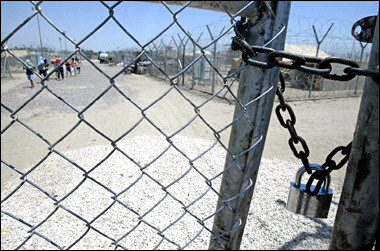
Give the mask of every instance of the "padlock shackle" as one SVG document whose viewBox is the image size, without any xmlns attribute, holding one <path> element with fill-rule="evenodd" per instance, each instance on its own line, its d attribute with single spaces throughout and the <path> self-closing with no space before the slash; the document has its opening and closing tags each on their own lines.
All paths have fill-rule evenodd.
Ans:
<svg viewBox="0 0 380 251">
<path fill-rule="evenodd" d="M 299 188 L 301 184 L 301 180 L 302 176 L 306 171 L 306 169 L 303 165 L 301 168 L 299 168 L 296 174 L 295 181 L 295 187 Z M 331 177 L 329 174 L 325 176 L 324 183 L 322 187 L 324 193 L 327 193 L 329 189 L 331 181 Z M 323 169 L 321 165 L 315 164 L 309 164 L 310 169 L 313 170 L 318 170 L 322 171 Z"/>
</svg>

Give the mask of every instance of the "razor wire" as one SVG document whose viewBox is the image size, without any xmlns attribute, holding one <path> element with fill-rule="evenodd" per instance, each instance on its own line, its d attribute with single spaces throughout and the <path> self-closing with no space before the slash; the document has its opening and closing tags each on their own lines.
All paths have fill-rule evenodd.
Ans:
<svg viewBox="0 0 380 251">
<path fill-rule="evenodd" d="M 290 13 L 290 20 L 287 29 L 285 51 L 310 56 L 316 56 L 317 48 L 318 45 L 312 28 L 315 27 L 317 33 L 320 38 L 333 22 L 334 25 L 326 37 L 324 42 L 320 44 L 319 53 L 319 57 L 341 57 L 350 59 L 358 62 L 361 68 L 366 68 L 368 63 L 369 55 L 371 44 L 363 50 L 363 59 L 360 55 L 361 49 L 358 42 L 350 33 L 352 26 L 351 22 L 334 18 L 321 17 L 313 18 L 297 15 Z M 344 83 L 336 80 L 319 78 L 315 76 L 312 80 L 309 74 L 293 69 L 283 69 L 288 89 L 288 93 L 285 94 L 288 100 L 299 100 L 346 97 L 351 97 L 360 96 L 364 83 L 364 77 L 360 76 Z M 216 60 L 219 70 L 225 74 L 232 72 L 232 61 L 242 57 L 234 51 L 227 50 L 223 47 L 228 43 L 224 38 L 217 43 Z M 196 74 L 195 80 L 191 73 L 187 72 L 185 86 L 194 89 L 211 93 L 210 82 L 210 75 L 206 67 L 207 76 L 203 78 Z M 165 40 L 154 47 L 153 53 L 155 53 L 157 61 L 163 64 L 165 57 L 160 55 L 165 55 L 169 53 L 168 47 L 178 48 L 173 44 L 173 40 L 169 35 Z M 189 30 L 196 39 L 200 34 L 200 39 L 203 43 L 207 43 L 211 39 L 205 27 L 198 27 Z M 221 18 L 218 22 L 213 23 L 213 31 L 217 33 L 226 27 Z M 187 53 L 192 51 L 192 43 L 188 42 L 186 45 Z M 215 84 L 220 86 L 224 85 L 222 79 L 218 79 Z M 192 61 L 191 56 L 187 54 L 185 60 L 188 63 Z M 150 73 L 156 77 L 164 77 L 157 72 Z M 338 65 L 334 65 L 337 71 L 344 71 Z M 211 47 L 208 51 L 215 53 Z M 359 94 L 354 90 L 359 89 Z M 172 37 L 176 38 L 176 34 Z"/>
<path fill-rule="evenodd" d="M 180 249 L 185 248 L 195 241 L 200 234 L 206 230 L 216 240 L 209 246 L 221 245 L 219 239 L 241 227 L 242 223 L 230 229 L 226 229 L 224 233 L 216 235 L 205 223 L 222 210 L 232 210 L 229 206 L 229 202 L 237 198 L 251 188 L 252 182 L 232 198 L 223 198 L 213 184 L 214 180 L 233 167 L 242 170 L 236 160 L 241 156 L 255 148 L 262 140 L 262 136 L 256 138 L 251 146 L 241 153 L 233 153 L 220 140 L 221 134 L 241 120 L 245 120 L 254 129 L 254 122 L 247 117 L 248 108 L 268 93 L 273 90 L 274 86 L 268 86 L 267 90 L 254 99 L 245 104 L 241 103 L 238 98 L 231 90 L 227 81 L 245 68 L 245 65 L 225 77 L 205 54 L 205 49 L 211 46 L 233 29 L 237 15 L 232 15 L 225 10 L 227 14 L 231 19 L 231 26 L 205 46 L 201 46 L 181 25 L 176 18 L 179 13 L 189 6 L 190 2 L 186 3 L 175 13 L 165 2 L 161 2 L 173 17 L 173 21 L 157 35 L 145 44 L 140 43 L 113 15 L 115 10 L 122 2 L 118 2 L 111 6 L 104 2 L 100 2 L 108 12 L 108 16 L 93 30 L 84 36 L 80 41 L 76 42 L 47 16 L 43 13 L 42 2 L 30 2 L 34 5 L 35 11 L 1 41 L 1 53 L 6 52 L 23 65 L 28 67 L 6 44 L 9 39 L 38 14 L 53 28 L 75 46 L 75 50 L 63 59 L 61 63 L 57 66 L 44 77 L 35 72 L 34 73 L 41 81 L 41 87 L 28 99 L 18 107 L 12 107 L 2 102 L 1 107 L 9 114 L 12 121 L 1 130 L 2 136 L 17 123 L 28 130 L 47 145 L 48 153 L 40 161 L 24 173 L 2 156 L 1 161 L 4 165 L 20 175 L 21 183 L 0 201 L 3 206 L 20 188 L 27 184 L 35 188 L 48 197 L 55 208 L 41 221 L 37 224 L 32 224 L 10 210 L 0 209 L 3 215 L 19 222 L 29 228 L 28 235 L 21 243 L 17 243 L 15 249 L 21 248 L 34 237 L 38 237 L 59 249 L 71 249 L 86 236 L 91 230 L 111 241 L 114 248 L 129 249 L 120 243 L 141 224 L 145 225 L 161 237 L 161 241 L 155 245 L 154 249 L 158 249 L 165 240 Z M 77 108 L 50 87 L 48 79 L 68 60 L 76 54 L 80 55 L 109 81 L 109 85 L 94 99 L 82 109 Z M 115 22 L 127 36 L 131 38 L 141 49 L 140 53 L 114 75 L 110 76 L 96 65 L 88 56 L 81 51 L 80 45 L 111 20 Z M 78 121 L 55 142 L 51 142 L 43 135 L 26 122 L 19 113 L 33 100 L 38 98 L 44 91 L 49 93 L 76 113 Z M 127 101 L 140 111 L 141 117 L 138 121 L 115 140 L 112 139 L 85 118 L 85 112 L 108 93 L 111 89 L 115 90 Z M 119 87 L 116 80 L 125 71 L 139 60 L 143 56 L 147 57 L 157 71 L 161 72 L 170 84 L 166 92 L 146 107 L 142 107 L 136 102 Z M 164 71 L 147 52 L 149 46 L 153 46 L 154 42 L 173 25 L 179 26 L 185 37 L 203 53 L 173 76 Z M 80 124 L 87 126 L 107 141 L 113 148 L 109 154 L 88 171 L 63 153 L 55 149 L 63 140 L 77 129 Z M 28 178 L 53 153 L 74 166 L 84 177 L 77 185 L 63 196 L 59 198 Z M 162 152 L 146 165 L 141 164 L 117 145 L 123 138 L 137 127 L 142 121 L 146 121 L 158 131 L 166 140 L 170 144 Z M 179 86 L 179 80 L 201 57 L 205 59 L 215 73 L 223 79 L 224 85 L 212 95 L 199 105 L 194 104 Z M 184 101 L 191 105 L 194 110 L 194 116 L 178 130 L 169 135 L 162 129 L 148 116 L 147 111 L 160 100 L 165 99 L 169 92 L 175 92 L 182 96 Z M 93 181 L 101 188 L 111 193 L 113 202 L 94 218 L 90 219 L 81 216 L 69 207 L 61 204 L 68 198 L 88 180 Z M 129 184 L 124 184 L 124 188 L 120 191 L 115 191 L 90 175 L 116 151 L 132 162 L 140 171 L 139 177 Z M 76 240 L 67 246 L 63 246 L 57 241 L 46 236 L 39 230 L 60 208 L 85 225 L 87 229 L 82 233 L 78 233 Z M 193 159 L 191 158 L 173 142 L 173 138 L 198 118 L 203 122 L 204 126 L 211 130 L 215 139 L 214 143 Z M 231 95 L 242 113 L 223 128 L 218 130 L 213 127 L 201 113 L 202 108 L 224 90 Z M 140 212 L 118 199 L 144 177 L 150 179 L 164 191 L 165 195 L 161 198 L 146 212 Z M 165 185 L 144 170 L 166 153 L 170 149 L 174 149 L 188 161 L 189 169 L 179 177 L 174 177 L 169 185 Z M 122 206 L 125 210 L 133 214 L 138 222 L 119 238 L 107 234 L 100 229 L 94 226 L 94 222 L 109 211 L 116 204 Z M 173 185 L 185 177 L 190 170 L 196 171 L 208 187 L 199 197 L 187 204 L 168 190 Z M 228 155 L 232 157 L 233 162 L 221 172 L 212 177 L 207 177 L 197 166 L 197 160 L 217 145 L 222 147 Z M 169 197 L 181 205 L 183 211 L 181 215 L 164 228 L 159 228 L 146 219 L 149 214 Z M 186 216 L 191 216 L 201 229 L 193 236 L 188 236 L 189 240 L 183 246 L 164 234 Z M 209 192 L 213 193 L 223 200 L 223 206 L 217 209 L 209 216 L 202 218 L 191 212 L 190 208 L 205 196 Z"/>
</svg>

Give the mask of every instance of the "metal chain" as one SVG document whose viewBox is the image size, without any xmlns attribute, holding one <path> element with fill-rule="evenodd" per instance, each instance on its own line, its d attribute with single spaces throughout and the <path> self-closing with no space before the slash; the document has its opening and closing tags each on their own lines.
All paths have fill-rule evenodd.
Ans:
<svg viewBox="0 0 380 251">
<path fill-rule="evenodd" d="M 323 170 L 318 170 L 313 173 L 310 177 L 306 185 L 306 192 L 310 195 L 314 196 L 317 195 L 321 187 L 326 176 L 330 174 L 333 170 L 337 170 L 339 169 L 348 161 L 351 149 L 352 144 L 352 140 L 347 146 L 340 146 L 336 148 L 327 156 L 326 161 L 322 166 Z M 343 156 L 345 156 L 337 165 L 336 163 L 332 158 L 335 154 L 339 152 L 340 150 Z M 315 179 L 318 180 L 317 184 L 314 189 L 315 190 L 311 191 L 311 185 Z"/>
<path fill-rule="evenodd" d="M 289 69 L 296 69 L 303 72 L 320 76 L 327 79 L 342 81 L 348 81 L 358 76 L 365 76 L 370 77 L 377 83 L 379 83 L 379 70 L 374 70 L 362 69 L 356 61 L 342 58 L 334 57 L 323 58 L 301 55 L 284 51 L 276 50 L 267 47 L 259 46 L 250 46 L 249 50 L 247 46 L 248 43 L 239 37 L 234 37 L 233 40 L 235 44 L 242 45 L 240 49 L 242 52 L 242 60 L 248 65 L 268 69 L 276 66 Z M 348 66 L 343 70 L 344 74 L 340 75 L 331 73 L 332 69 L 332 63 Z M 253 59 L 257 56 L 257 53 L 263 53 L 268 54 L 266 62 Z M 290 59 L 290 62 L 280 61 L 276 58 L 281 58 Z M 317 68 L 307 66 L 308 63 L 316 64 Z"/>
<path fill-rule="evenodd" d="M 318 75 L 327 79 L 342 81 L 348 81 L 357 76 L 364 76 L 371 77 L 377 84 L 379 81 L 379 67 L 375 70 L 361 69 L 356 61 L 342 58 L 333 57 L 323 58 L 301 55 L 284 51 L 277 50 L 263 46 L 252 46 L 246 41 L 244 29 L 249 28 L 244 19 L 237 23 L 235 29 L 236 35 L 233 39 L 231 46 L 232 50 L 238 50 L 242 51 L 242 59 L 248 65 L 266 69 L 277 67 L 275 66 L 290 69 L 296 69 L 306 73 Z M 296 122 L 296 117 L 291 106 L 286 103 L 283 96 L 285 89 L 285 80 L 281 71 L 279 76 L 280 84 L 275 91 L 280 103 L 275 110 L 276 115 L 282 127 L 288 129 L 290 136 L 288 143 L 295 157 L 300 158 L 307 172 L 311 175 L 306 185 L 306 191 L 309 195 L 313 196 L 317 195 L 323 183 L 326 176 L 330 174 L 333 170 L 338 170 L 348 161 L 352 143 L 351 141 L 347 146 L 340 146 L 334 149 L 327 157 L 325 162 L 322 166 L 323 170 L 316 170 L 312 172 L 308 158 L 310 152 L 306 142 L 302 137 L 298 135 L 294 126 Z M 331 73 L 332 67 L 332 63 L 340 64 L 348 66 L 343 70 L 344 74 L 340 75 Z M 332 159 L 340 150 L 344 158 L 338 164 Z M 263 61 L 255 60 L 259 52 L 267 54 L 267 60 Z M 281 113 L 287 111 L 290 118 L 285 121 Z M 303 149 L 297 152 L 295 145 L 300 143 Z M 316 180 L 318 181 L 313 191 L 311 191 L 311 185 Z M 283 58 L 290 59 L 290 62 L 280 61 L 276 58 Z M 307 66 L 308 62 L 316 65 L 316 68 Z"/>
<path fill-rule="evenodd" d="M 306 185 L 306 191 L 309 195 L 313 196 L 317 195 L 324 181 L 326 176 L 330 174 L 333 170 L 337 170 L 341 168 L 348 161 L 352 143 L 351 141 L 347 146 L 339 146 L 332 150 L 330 154 L 326 158 L 325 162 L 322 166 L 323 170 L 316 170 L 312 173 L 309 163 L 308 157 L 310 153 L 309 149 L 305 140 L 300 136 L 296 132 L 294 126 L 296 121 L 296 117 L 290 105 L 285 102 L 283 96 L 285 89 L 285 83 L 282 71 L 279 76 L 279 77 L 280 81 L 280 86 L 278 86 L 276 90 L 276 94 L 279 100 L 280 104 L 276 107 L 275 111 L 278 119 L 280 123 L 283 127 L 288 129 L 290 136 L 288 143 L 295 157 L 299 158 L 302 162 L 305 169 L 311 175 Z M 340 150 L 344 158 L 338 163 L 332 159 Z M 281 111 L 288 111 L 290 117 L 285 123 Z M 297 143 L 301 143 L 304 151 L 297 151 L 295 147 Z M 315 180 L 319 180 L 313 191 L 311 191 L 311 185 Z"/>
</svg>

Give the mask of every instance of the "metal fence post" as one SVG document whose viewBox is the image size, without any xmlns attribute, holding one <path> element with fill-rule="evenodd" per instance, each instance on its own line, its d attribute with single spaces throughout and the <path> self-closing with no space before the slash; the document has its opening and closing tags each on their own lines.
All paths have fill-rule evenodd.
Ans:
<svg viewBox="0 0 380 251">
<path fill-rule="evenodd" d="M 360 249 L 371 250 L 378 235 L 379 219 L 379 84 L 375 82 L 372 78 L 367 77 L 365 82 L 351 151 L 342 192 L 335 221 L 330 244 L 329 249 Z M 368 69 L 375 70 L 379 63 L 379 16 L 378 14 L 376 25 L 370 59 Z"/>
<path fill-rule="evenodd" d="M 216 40 L 213 46 L 213 59 L 212 61 L 215 68 L 218 68 L 218 65 L 216 57 L 217 51 L 217 42 Z M 215 90 L 215 71 L 213 71 L 212 76 L 211 93 L 214 94 Z M 207 24 L 206 26 L 207 28 L 211 38 L 211 40 L 214 40 L 214 37 L 211 31 L 209 26 Z M 222 34 L 225 28 L 224 26 L 223 28 L 220 32 L 219 37 Z"/>
<path fill-rule="evenodd" d="M 362 67 L 362 62 L 363 54 L 365 49 L 368 44 L 367 42 L 363 47 L 363 45 L 361 41 L 359 41 L 361 48 L 361 50 L 359 62 L 360 67 Z M 359 76 L 356 77 L 356 82 L 354 95 L 357 95 L 357 91 L 359 84 Z"/>
<path fill-rule="evenodd" d="M 181 39 L 179 36 L 182 46 L 183 46 L 182 49 L 182 68 L 181 70 L 185 68 L 185 64 L 186 52 L 186 44 L 188 43 L 189 39 L 188 37 L 185 43 L 184 41 L 186 37 L 185 36 Z M 182 75 L 182 86 L 186 85 L 185 84 L 185 71 Z"/>
<path fill-rule="evenodd" d="M 154 48 L 156 51 L 156 53 L 153 53 L 153 49 L 151 49 L 152 53 L 151 53 L 152 55 L 152 59 L 154 54 L 155 56 L 155 61 L 158 62 L 159 58 L 159 47 L 156 46 L 154 42 L 152 42 L 152 44 Z M 153 76 L 157 76 L 156 73 L 157 69 L 154 67 L 152 67 L 153 71 L 152 74 Z"/>
<path fill-rule="evenodd" d="M 173 36 L 172 37 L 172 41 L 173 39 L 175 46 L 176 44 L 177 49 L 176 54 L 177 55 L 176 59 L 179 59 L 180 53 L 179 55 L 180 51 L 179 53 L 180 49 L 178 48 L 180 48 Z M 178 73 L 181 69 L 180 70 L 180 66 L 181 65 L 177 64 L 177 71 Z"/>
<path fill-rule="evenodd" d="M 320 47 L 323 41 L 331 29 L 334 23 L 333 22 L 327 31 L 324 35 L 320 41 L 319 39 L 314 25 L 312 26 L 316 41 L 317 42 L 316 57 L 318 57 Z M 308 98 L 310 98 L 314 82 L 314 75 L 312 75 L 311 84 L 310 82 Z M 316 68 L 316 64 L 315 63 L 313 67 Z"/>
<path fill-rule="evenodd" d="M 215 215 L 213 229 L 214 234 L 210 239 L 210 249 L 230 249 L 235 250 L 239 249 L 253 193 L 263 149 L 266 135 L 273 106 L 275 94 L 274 90 L 259 99 L 257 103 L 247 109 L 247 116 L 254 125 L 249 125 L 240 120 L 232 126 L 229 144 L 229 149 L 235 156 L 249 149 L 254 143 L 257 137 L 262 136 L 262 141 L 252 150 L 240 155 L 236 160 L 238 164 L 242 169 L 242 173 L 236 168 L 230 168 L 223 174 L 220 192 L 221 197 L 218 201 L 217 205 L 217 209 L 223 208 Z M 255 21 L 254 25 L 249 31 L 247 41 L 252 45 L 263 45 L 269 41 L 275 34 L 279 32 L 283 25 L 287 26 L 290 9 L 290 1 L 284 1 L 276 2 L 274 1 L 269 3 L 275 14 L 268 11 L 268 7 L 262 2 L 255 2 L 257 11 L 260 17 Z M 242 104 L 246 104 L 261 94 L 271 86 L 277 84 L 279 72 L 279 68 L 276 67 L 271 70 L 266 70 L 255 67 L 246 67 L 241 73 L 238 91 L 238 98 Z M 283 32 L 275 41 L 271 47 L 278 50 L 283 50 L 285 41 L 286 32 Z M 237 195 L 246 187 L 252 181 L 251 187 L 246 191 L 230 201 L 225 202 L 222 198 L 229 199 Z M 234 161 L 230 154 L 226 156 L 225 169 Z M 234 119 L 241 114 L 241 106 L 236 103 Z M 264 56 L 260 55 L 257 60 L 263 60 Z M 236 230 L 225 233 L 237 227 L 241 222 L 241 224 Z M 226 202 L 228 207 L 223 207 Z"/>
<path fill-rule="evenodd" d="M 164 54 L 163 57 L 163 61 L 164 59 L 163 64 L 164 70 L 166 73 L 167 69 L 167 52 L 168 48 L 165 44 L 163 40 L 161 38 L 161 43 L 163 47 L 163 51 L 164 49 L 163 54 Z"/>
<path fill-rule="evenodd" d="M 192 75 L 192 81 L 191 90 L 195 89 L 194 88 L 195 82 L 195 68 L 197 67 L 192 67 L 191 73 Z M 192 61 L 194 61 L 195 60 L 196 48 L 195 44 L 193 42 L 193 50 Z M 195 41 L 197 43 L 198 43 L 200 39 L 203 34 L 203 31 Z M 199 60 L 198 63 L 199 65 Z"/>
</svg>

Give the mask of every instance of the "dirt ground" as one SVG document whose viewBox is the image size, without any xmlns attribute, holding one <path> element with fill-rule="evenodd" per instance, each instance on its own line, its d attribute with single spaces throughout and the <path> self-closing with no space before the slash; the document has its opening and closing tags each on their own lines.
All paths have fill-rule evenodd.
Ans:
<svg viewBox="0 0 380 251">
<path fill-rule="evenodd" d="M 17 118 L 41 136 L 37 136 L 19 123 L 15 123 L 9 129 L 4 130 L 12 120 L 8 111 L 2 107 L 1 112 L 1 126 L 2 130 L 1 143 L 1 158 L 19 170 L 24 172 L 37 163 L 50 151 L 48 143 L 53 144 L 59 141 L 53 148 L 59 151 L 71 150 L 91 146 L 109 144 L 107 137 L 113 140 L 117 139 L 131 128 L 136 127 L 121 140 L 141 135 L 162 136 L 160 130 L 169 136 L 178 131 L 194 117 L 194 107 L 203 103 L 209 97 L 204 94 L 183 89 L 179 92 L 175 89 L 171 89 L 169 84 L 144 75 L 121 75 L 115 79 L 116 85 L 127 97 L 123 97 L 114 87 L 104 94 L 111 81 L 95 70 L 88 62 L 83 62 L 82 72 L 75 77 L 69 77 L 57 82 L 53 74 L 47 88 L 41 91 L 41 85 L 35 77 L 36 86 L 32 89 L 24 73 L 14 73 L 12 79 L 1 79 L 1 103 L 14 111 L 30 98 L 32 100 L 17 113 Z M 326 157 L 335 147 L 348 144 L 352 140 L 361 98 L 324 99 L 309 101 L 296 101 L 290 102 L 297 118 L 296 132 L 305 139 L 311 152 L 309 158 L 311 163 L 324 163 Z M 294 172 L 302 165 L 301 161 L 294 157 L 288 145 L 289 134 L 287 130 L 282 128 L 273 111 L 264 150 L 263 158 L 295 162 Z M 232 121 L 234 105 L 220 99 L 213 99 L 201 107 L 201 114 L 215 130 L 221 129 Z M 182 136 L 207 139 L 215 142 L 212 132 L 198 117 L 190 124 L 177 134 Z M 1 163 L 1 187 L 5 187 L 8 180 L 18 178 L 19 174 Z M 345 174 L 345 167 L 340 170 L 332 172 L 332 182 L 337 186 L 342 186 Z M 122 68 L 96 64 L 110 77 L 115 74 Z M 227 144 L 229 136 L 229 129 L 221 134 L 223 143 Z M 90 124 L 103 133 L 106 137 L 99 134 L 86 124 Z M 156 127 L 144 119 L 140 121 L 143 112 Z M 88 104 L 101 95 L 104 95 L 89 108 Z M 80 122 L 78 115 L 79 110 L 83 112 L 84 121 Z M 66 104 L 56 97 L 54 93 L 65 100 Z M 69 135 L 65 133 L 75 128 Z"/>
</svg>

